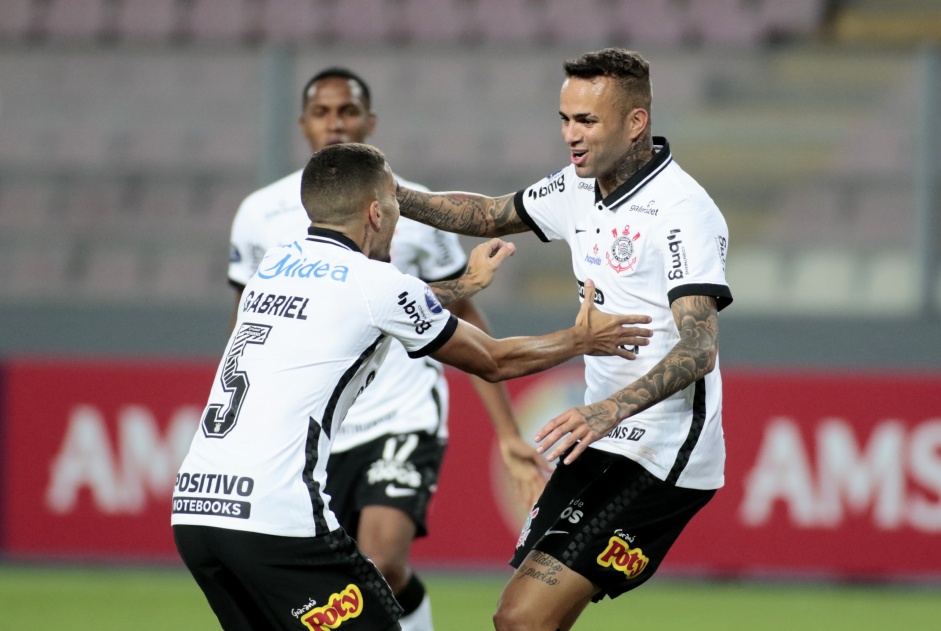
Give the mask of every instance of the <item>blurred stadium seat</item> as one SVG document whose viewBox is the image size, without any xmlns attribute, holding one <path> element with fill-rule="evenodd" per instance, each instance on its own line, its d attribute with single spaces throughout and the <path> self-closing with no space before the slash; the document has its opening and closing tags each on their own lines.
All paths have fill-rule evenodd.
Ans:
<svg viewBox="0 0 941 631">
<path fill-rule="evenodd" d="M 177 0 L 123 0 L 115 20 L 117 36 L 126 41 L 169 41 L 177 32 L 180 20 Z"/>
<path fill-rule="evenodd" d="M 311 43 L 321 38 L 330 38 L 334 36 L 332 11 L 333 2 L 310 0 L 280 0 L 261 2 L 260 31 L 262 38 L 277 41 L 304 43 Z"/>
<path fill-rule="evenodd" d="M 33 0 L 6 0 L 0 4 L 0 41 L 13 41 L 25 38 L 29 31 L 33 14 Z"/>
<path fill-rule="evenodd" d="M 45 34 L 50 40 L 92 40 L 102 35 L 105 31 L 108 6 L 108 0 L 51 0 L 44 26 Z"/>
<path fill-rule="evenodd" d="M 893 275 L 908 274 L 914 260 L 907 252 L 915 230 L 915 204 L 910 187 L 913 128 L 922 83 L 911 53 L 863 53 L 856 49 L 775 47 L 778 42 L 820 42 L 832 9 L 824 0 L 590 0 L 577 6 L 558 0 L 3 0 L 0 4 L 0 40 L 8 44 L 0 71 L 0 226 L 20 240 L 60 225 L 72 230 L 78 267 L 66 272 L 109 299 L 144 295 L 211 300 L 196 289 L 224 277 L 224 253 L 211 257 L 218 279 L 203 276 L 207 263 L 189 251 L 194 240 L 226 245 L 230 220 L 243 196 L 253 189 L 261 159 L 265 47 L 253 44 L 281 40 L 293 44 L 295 86 L 283 97 L 295 108 L 299 86 L 317 69 L 334 63 L 351 67 L 371 81 L 380 122 L 376 139 L 402 176 L 438 186 L 504 194 L 535 181 L 566 162 L 556 111 L 562 59 L 580 50 L 612 44 L 647 50 L 656 68 L 654 131 L 669 136 L 679 163 L 704 184 L 726 212 L 733 235 L 729 274 L 739 306 L 758 313 L 776 308 L 784 292 L 812 297 L 787 303 L 791 311 L 839 310 L 854 302 L 880 302 L 859 292 L 892 294 L 911 309 L 912 284 L 890 282 Z M 570 271 L 550 248 L 507 277 L 536 279 L 526 291 L 544 304 L 568 295 Z M 92 249 L 112 250 L 106 237 L 122 238 L 124 250 L 100 258 Z M 308 151 L 297 138 L 290 151 L 298 164 Z M 824 255 L 830 243 L 840 243 L 839 251 Z"/>
<path fill-rule="evenodd" d="M 152 0 L 5 0 L 0 6 L 0 38 L 15 40 L 29 37 L 59 41 L 96 40 L 190 42 L 194 41 L 219 42 L 265 41 L 311 42 L 319 38 L 324 40 L 351 39 L 377 44 L 407 42 L 500 41 L 517 44 L 535 44 L 575 42 L 594 45 L 608 42 L 664 46 L 695 43 L 734 45 L 808 37 L 818 31 L 825 16 L 825 0 L 613 0 L 585 0 L 576 4 L 563 0 Z M 857 24 L 861 19 L 851 17 L 847 23 Z"/>
</svg>

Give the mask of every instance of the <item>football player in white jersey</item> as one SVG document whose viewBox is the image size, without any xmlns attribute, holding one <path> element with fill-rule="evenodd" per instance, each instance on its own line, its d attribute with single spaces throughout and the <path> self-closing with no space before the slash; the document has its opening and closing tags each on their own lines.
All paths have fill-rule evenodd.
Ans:
<svg viewBox="0 0 941 631">
<path fill-rule="evenodd" d="M 226 631 L 311 629 L 398 630 L 402 610 L 386 581 L 341 527 L 331 508 L 328 460 L 349 408 L 373 385 L 395 338 L 412 358 L 429 356 L 494 382 L 544 370 L 583 353 L 613 354 L 630 359 L 636 354 L 624 348 L 646 343 L 651 331 L 630 326 L 650 318 L 615 316 L 597 311 L 589 300 L 580 310 L 574 327 L 544 336 L 496 339 L 449 313 L 443 306 L 487 287 L 501 261 L 514 252 L 514 246 L 495 239 L 475 248 L 465 275 L 430 286 L 386 263 L 399 214 L 395 179 L 381 152 L 365 144 L 348 143 L 329 146 L 314 154 L 303 171 L 301 196 L 311 220 L 308 236 L 268 251 L 244 290 L 233 332 L 218 368 L 200 425 L 175 480 L 171 523 L 179 552 Z"/>
<path fill-rule="evenodd" d="M 408 565 L 413 539 L 427 534 L 426 517 L 428 503 L 436 487 L 447 439 L 448 389 L 441 365 L 430 359 L 410 360 L 401 344 L 393 344 L 384 369 L 350 411 L 335 441 L 330 462 L 331 507 L 345 529 L 354 535 L 363 551 L 375 562 L 389 582 L 406 612 L 401 622 L 405 631 L 432 631 L 431 608 L 422 583 Z M 305 236 L 309 221 L 300 200 L 300 170 L 248 196 L 240 206 L 232 227 L 229 281 L 236 288 L 238 305 L 244 288 L 267 250 Z M 378 121 L 372 110 L 369 87 L 360 77 L 344 68 L 329 68 L 313 76 L 303 88 L 300 128 L 312 151 L 337 143 L 366 141 Z M 513 476 L 520 500 L 529 506 L 541 493 L 550 469 L 531 445 L 520 438 L 504 385 L 471 378 L 494 426 L 503 460 Z M 461 275 L 468 261 L 456 235 L 405 219 L 399 221 L 392 244 L 391 261 L 399 270 L 430 282 L 451 279 Z M 487 331 L 484 319 L 468 298 L 448 306 L 453 314 Z M 396 178 L 411 189 L 426 190 L 416 184 Z"/>
<path fill-rule="evenodd" d="M 685 525 L 724 483 L 724 446 L 721 422 L 721 380 L 718 368 L 718 312 L 733 300 L 724 275 L 729 233 L 723 216 L 707 193 L 674 162 L 667 139 L 651 136 L 649 64 L 636 52 L 607 48 L 567 61 L 560 99 L 563 138 L 570 150 L 570 165 L 525 189 L 499 198 L 463 193 L 430 193 L 400 188 L 398 195 L 404 216 L 482 238 L 532 230 L 542 241 L 565 240 L 569 245 L 580 298 L 588 277 L 597 285 L 593 297 L 600 310 L 612 313 L 646 313 L 653 318 L 654 337 L 632 363 L 616 358 L 586 358 L 586 403 L 550 420 L 535 436 L 549 459 L 562 458 L 524 527 L 512 563 L 517 570 L 504 591 L 494 617 L 497 629 L 570 629 L 589 602 L 620 595 L 650 578 Z"/>
</svg>

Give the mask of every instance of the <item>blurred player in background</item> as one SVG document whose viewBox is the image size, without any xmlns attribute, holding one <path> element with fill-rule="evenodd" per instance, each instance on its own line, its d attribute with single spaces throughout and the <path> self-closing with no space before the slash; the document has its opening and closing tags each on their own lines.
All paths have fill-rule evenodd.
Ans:
<svg viewBox="0 0 941 631">
<path fill-rule="evenodd" d="M 408 564 L 412 540 L 427 534 L 426 512 L 435 489 L 447 442 L 448 390 L 441 365 L 431 359 L 411 360 L 402 345 L 395 343 L 383 368 L 353 406 L 335 440 L 329 468 L 331 507 L 342 526 L 356 539 L 364 553 L 375 562 L 391 586 L 405 612 L 401 622 L 404 631 L 429 631 L 433 628 L 430 607 L 424 586 Z M 236 304 L 240 304 L 243 290 L 267 250 L 305 236 L 309 221 L 300 200 L 301 170 L 247 196 L 239 209 L 232 225 L 229 281 L 237 291 Z M 300 129 L 313 152 L 337 143 L 364 142 L 374 131 L 377 119 L 372 110 L 369 86 L 357 75 L 344 68 L 329 68 L 312 77 L 303 88 Z M 549 467 L 535 449 L 520 438 L 505 386 L 471 377 L 497 434 L 501 456 L 515 482 L 518 500 L 530 506 L 543 490 Z M 456 236 L 404 218 L 398 224 L 391 248 L 391 262 L 402 271 L 432 283 L 461 276 L 468 262 Z M 487 332 L 485 320 L 468 298 L 448 306 L 454 314 Z M 396 176 L 404 185 L 421 191 L 427 189 Z"/>
<path fill-rule="evenodd" d="M 455 280 L 428 285 L 386 263 L 399 214 L 394 177 L 380 150 L 360 143 L 344 143 L 316 151 L 303 171 L 301 195 L 311 220 L 307 236 L 270 250 L 246 286 L 226 351 L 219 364 L 200 424 L 175 480 L 171 523 L 178 551 L 226 631 L 337 629 L 388 631 L 399 629 L 400 605 L 375 565 L 366 559 L 331 510 L 329 455 L 351 404 L 370 390 L 395 339 L 412 358 L 432 357 L 495 382 L 544 370 L 582 353 L 605 353 L 628 356 L 622 345 L 646 342 L 650 330 L 626 326 L 644 320 L 600 313 L 586 302 L 571 328 L 546 335 L 495 340 L 477 328 L 452 316 L 443 306 L 489 286 L 499 263 L 514 252 L 514 246 L 495 239 L 474 249 L 466 272 Z M 416 489 L 418 481 L 397 478 L 391 488 Z"/>
<path fill-rule="evenodd" d="M 724 483 L 725 450 L 721 424 L 721 380 L 718 368 L 718 312 L 733 300 L 724 275 L 729 233 L 724 218 L 708 194 L 674 162 L 667 139 L 651 136 L 651 89 L 648 63 L 636 52 L 609 48 L 567 61 L 560 99 L 563 138 L 570 149 L 570 165 L 525 189 L 498 199 L 466 193 L 431 193 L 399 189 L 402 215 L 480 238 L 532 230 L 542 241 L 565 240 L 572 250 L 573 269 L 584 301 L 586 280 L 595 280 L 598 308 L 612 313 L 645 313 L 652 316 L 655 334 L 649 347 L 638 349 L 636 361 L 586 357 L 586 405 L 568 410 L 545 425 L 536 435 L 549 459 L 562 458 L 521 533 L 512 565 L 517 568 L 502 595 L 494 620 L 498 630 L 570 629 L 589 602 L 619 595 L 649 580 L 686 524 Z"/>
</svg>

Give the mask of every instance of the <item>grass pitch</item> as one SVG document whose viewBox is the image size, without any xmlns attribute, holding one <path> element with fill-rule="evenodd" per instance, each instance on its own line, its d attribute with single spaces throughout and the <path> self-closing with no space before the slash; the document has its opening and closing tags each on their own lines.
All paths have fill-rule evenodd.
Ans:
<svg viewBox="0 0 941 631">
<path fill-rule="evenodd" d="M 941 586 L 860 586 L 787 583 L 697 582 L 658 579 L 622 598 L 590 606 L 574 628 L 578 631 L 614 631 L 629 630 L 686 631 L 925 631 L 941 629 Z M 219 626 L 194 582 L 184 570 L 0 565 L 0 629 L 12 631 L 38 631 L 61 627 L 73 631 L 218 631 Z M 492 628 L 490 617 L 507 576 L 424 572 L 423 577 L 431 594 L 436 631 L 485 631 Z"/>
</svg>

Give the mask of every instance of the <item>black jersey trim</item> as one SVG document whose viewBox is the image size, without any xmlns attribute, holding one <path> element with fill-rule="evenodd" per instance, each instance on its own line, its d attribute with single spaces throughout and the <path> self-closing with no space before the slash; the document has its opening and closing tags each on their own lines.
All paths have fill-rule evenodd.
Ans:
<svg viewBox="0 0 941 631">
<path fill-rule="evenodd" d="M 380 334 L 372 344 L 366 349 L 361 354 L 345 372 L 338 381 L 332 393 L 325 410 L 322 425 L 327 437 L 330 438 L 336 407 L 343 392 L 360 368 L 365 362 L 376 350 L 385 337 L 385 334 Z"/>
<path fill-rule="evenodd" d="M 429 284 L 431 283 L 448 281 L 455 280 L 461 277 L 466 271 L 467 267 L 466 265 L 452 273 L 443 277 L 433 279 L 429 279 L 424 277 L 420 277 L 423 281 Z"/>
<path fill-rule="evenodd" d="M 665 481 L 671 484 L 676 485 L 680 475 L 688 463 L 691 455 L 697 444 L 702 432 L 706 418 L 706 388 L 705 379 L 701 378 L 695 383 L 692 410 L 692 419 L 689 431 L 685 440 L 678 453 L 673 466 Z"/>
<path fill-rule="evenodd" d="M 308 240 L 328 243 L 333 242 L 346 248 L 362 254 L 361 248 L 351 239 L 345 234 L 329 229 L 312 226 L 308 228 Z"/>
<path fill-rule="evenodd" d="M 313 417 L 309 417 L 308 431 L 305 446 L 305 465 L 301 476 L 308 490 L 312 508 L 312 515 L 315 527 L 315 535 L 320 535 L 329 532 L 329 527 L 325 515 L 326 509 L 321 492 L 321 487 L 314 477 L 314 472 L 319 459 L 319 443 L 322 430 L 321 426 Z"/>
<path fill-rule="evenodd" d="M 595 181 L 595 204 L 601 203 L 610 210 L 614 210 L 626 201 L 644 186 L 652 180 L 672 162 L 672 155 L 667 138 L 658 136 L 652 139 L 654 146 L 659 146 L 660 150 L 640 169 L 602 200 L 600 186 Z"/>
<path fill-rule="evenodd" d="M 680 297 L 700 295 L 714 297 L 717 301 L 717 311 L 720 311 L 732 303 L 733 298 L 729 287 L 725 285 L 704 283 L 699 284 L 690 284 L 678 286 L 668 291 L 668 300 L 670 304 Z"/>
<path fill-rule="evenodd" d="M 238 291 L 243 291 L 246 285 L 242 283 L 229 278 L 227 282 L 233 288 Z"/>
<path fill-rule="evenodd" d="M 448 321 L 440 333 L 424 347 L 415 351 L 407 351 L 408 356 L 413 359 L 429 355 L 435 352 L 443 346 L 453 335 L 456 330 L 459 321 L 457 317 L 451 314 Z"/>
<path fill-rule="evenodd" d="M 528 212 L 526 211 L 523 199 L 525 189 L 517 191 L 514 196 L 514 207 L 521 220 L 532 230 L 541 241 L 546 242 L 550 241 Z"/>
</svg>

